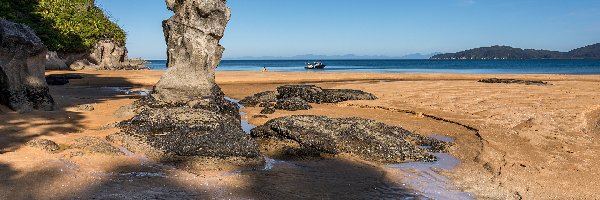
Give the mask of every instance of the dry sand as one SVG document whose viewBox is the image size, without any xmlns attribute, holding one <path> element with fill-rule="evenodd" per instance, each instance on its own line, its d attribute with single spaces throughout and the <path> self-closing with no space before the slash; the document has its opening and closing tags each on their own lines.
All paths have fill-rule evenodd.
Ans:
<svg viewBox="0 0 600 200">
<path fill-rule="evenodd" d="M 295 114 L 312 114 L 339 117 L 364 117 L 403 127 L 416 133 L 449 136 L 456 141 L 449 153 L 463 161 L 455 170 L 439 172 L 450 178 L 452 184 L 480 199 L 600 199 L 600 174 L 596 168 L 600 159 L 600 147 L 598 140 L 600 133 L 600 76 L 532 75 L 399 74 L 393 73 L 300 73 L 218 72 L 216 78 L 227 96 L 238 99 L 288 83 L 310 83 L 326 88 L 343 88 L 364 90 L 380 97 L 374 101 L 355 101 L 336 104 L 314 105 L 313 110 L 291 112 L 279 111 L 265 119 L 251 117 L 259 112 L 258 107 L 241 110 L 249 114 L 245 116 L 252 124 L 259 125 L 272 118 Z M 33 138 L 49 138 L 64 146 L 72 144 L 74 139 L 84 136 L 104 137 L 119 130 L 105 126 L 128 118 L 113 115 L 117 109 L 134 101 L 140 95 L 126 94 L 111 87 L 127 87 L 134 90 L 150 89 L 159 79 L 163 71 L 95 71 L 67 72 L 53 71 L 48 74 L 77 73 L 86 77 L 64 86 L 51 86 L 51 93 L 57 102 L 57 111 L 15 114 L 2 106 L 0 113 L 0 199 L 141 198 L 215 199 L 342 198 L 377 199 L 410 196 L 416 191 L 404 184 L 408 181 L 401 171 L 355 159 L 348 155 L 317 161 L 297 161 L 276 164 L 271 171 L 206 171 L 193 174 L 147 160 L 141 155 L 112 156 L 88 153 L 81 154 L 79 149 L 67 149 L 58 153 L 48 153 L 22 145 Z M 477 83 L 477 79 L 493 77 L 549 81 L 550 85 L 545 86 Z M 81 104 L 92 104 L 95 108 L 92 112 L 76 108 Z"/>
</svg>

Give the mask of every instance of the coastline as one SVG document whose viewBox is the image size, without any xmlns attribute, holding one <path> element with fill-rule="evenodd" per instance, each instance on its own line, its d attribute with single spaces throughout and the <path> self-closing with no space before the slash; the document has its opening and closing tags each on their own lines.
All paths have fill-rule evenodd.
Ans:
<svg viewBox="0 0 600 200">
<path fill-rule="evenodd" d="M 227 96 L 237 99 L 267 90 L 272 90 L 281 84 L 315 84 L 324 88 L 342 88 L 357 89 L 373 93 L 380 98 L 374 101 L 355 101 L 337 104 L 316 105 L 312 110 L 291 112 L 279 111 L 267 118 L 251 118 L 261 110 L 257 108 L 246 108 L 240 111 L 248 113 L 243 117 L 256 126 L 276 117 L 304 114 L 325 115 L 333 117 L 364 117 L 403 127 L 419 134 L 448 136 L 456 141 L 449 153 L 463 162 L 454 170 L 442 173 L 451 179 L 454 185 L 481 198 L 534 198 L 538 199 L 571 198 L 600 198 L 596 192 L 600 186 L 589 185 L 600 177 L 593 169 L 595 161 L 600 159 L 599 131 L 592 126 L 600 121 L 595 113 L 600 112 L 600 98 L 596 97 L 600 87 L 600 75 L 504 74 L 390 73 L 354 72 L 311 72 L 309 77 L 306 72 L 266 72 L 217 71 L 217 82 Z M 44 163 L 55 163 L 61 160 L 66 160 L 78 166 L 80 173 L 75 170 L 74 174 L 94 179 L 80 174 L 81 171 L 110 172 L 127 163 L 134 165 L 140 161 L 127 157 L 86 156 L 71 158 L 64 157 L 68 152 L 44 155 L 22 145 L 23 141 L 39 137 L 52 139 L 65 145 L 78 136 L 89 135 L 104 137 L 117 129 L 96 130 L 103 126 L 126 118 L 112 115 L 118 108 L 135 101 L 135 96 L 97 88 L 116 87 L 126 87 L 133 90 L 149 90 L 158 81 L 164 70 L 130 71 L 50 71 L 46 74 L 78 74 L 85 77 L 63 86 L 51 86 L 50 90 L 57 99 L 59 110 L 49 113 L 34 112 L 19 119 L 5 109 L 0 130 L 13 132 L 2 135 L 6 148 L 1 150 L 0 163 L 20 173 L 14 177 L 0 176 L 4 179 L 17 183 L 44 167 Z M 226 181 L 212 190 L 237 191 L 227 187 L 242 186 L 246 175 L 221 177 L 219 172 L 205 172 L 209 183 L 218 183 L 219 176 Z M 507 78 L 548 81 L 549 85 L 543 86 L 512 84 L 490 84 L 476 82 L 485 78 Z M 403 181 L 393 178 L 397 172 L 383 167 L 365 163 L 349 157 L 342 160 L 364 167 L 371 168 L 399 185 Z M 95 182 L 76 181 L 69 175 L 64 175 L 59 179 L 77 183 L 82 188 L 93 187 Z M 79 111 L 76 106 L 92 103 L 96 109 L 92 111 Z M 174 170 L 169 172 L 189 178 L 197 176 Z M 44 197 L 55 197 L 48 187 L 48 191 L 38 191 Z M 193 184 L 180 179 L 170 180 L 182 184 Z M 35 176 L 21 184 L 39 181 Z M 47 184 L 60 185 L 60 181 Z"/>
</svg>

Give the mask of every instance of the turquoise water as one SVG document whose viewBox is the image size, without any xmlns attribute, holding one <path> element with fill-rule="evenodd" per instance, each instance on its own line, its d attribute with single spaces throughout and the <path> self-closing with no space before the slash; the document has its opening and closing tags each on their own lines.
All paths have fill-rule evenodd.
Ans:
<svg viewBox="0 0 600 200">
<path fill-rule="evenodd" d="M 335 72 L 402 72 L 425 73 L 452 73 L 475 74 L 600 74 L 600 60 L 323 60 L 322 62 L 328 66 L 324 70 L 318 71 Z M 223 60 L 216 70 L 223 71 L 261 71 L 263 66 L 268 68 L 269 71 L 296 72 L 308 71 L 304 69 L 304 63 L 313 61 L 303 60 Z M 156 70 L 165 70 L 166 60 L 151 60 L 149 66 Z"/>
</svg>

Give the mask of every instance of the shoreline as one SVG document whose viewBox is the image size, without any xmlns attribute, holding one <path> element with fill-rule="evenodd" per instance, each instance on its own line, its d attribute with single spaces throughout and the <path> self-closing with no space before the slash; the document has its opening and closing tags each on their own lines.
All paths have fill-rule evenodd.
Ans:
<svg viewBox="0 0 600 200">
<path fill-rule="evenodd" d="M 449 153 L 462 161 L 457 169 L 441 173 L 449 178 L 454 185 L 481 198 L 515 199 L 519 197 L 544 199 L 561 198 L 600 198 L 595 192 L 600 188 L 586 184 L 600 178 L 593 170 L 594 161 L 600 159 L 599 131 L 589 126 L 600 119 L 594 113 L 600 112 L 600 98 L 596 98 L 600 80 L 600 75 L 532 75 L 388 73 L 354 72 L 327 72 L 311 73 L 312 77 L 307 77 L 305 72 L 229 72 L 217 71 L 217 82 L 228 97 L 238 99 L 260 92 L 273 89 L 282 84 L 315 84 L 323 88 L 356 89 L 373 93 L 380 98 L 374 101 L 357 101 L 335 104 L 314 105 L 314 109 L 307 111 L 278 111 L 267 118 L 251 118 L 260 112 L 260 108 L 245 108 L 240 111 L 248 114 L 242 118 L 257 126 L 269 119 L 283 116 L 309 114 L 337 117 L 359 117 L 373 119 L 425 135 L 441 135 L 454 139 L 455 143 Z M 35 167 L 47 162 L 55 162 L 70 151 L 58 154 L 43 154 L 22 145 L 26 140 L 39 137 L 52 139 L 61 144 L 68 144 L 79 136 L 94 136 L 103 137 L 118 130 L 114 129 L 98 130 L 107 124 L 126 119 L 113 114 L 120 106 L 129 104 L 137 98 L 133 93 L 128 95 L 97 89 L 104 87 L 125 87 L 135 89 L 151 89 L 164 71 L 147 70 L 134 72 L 128 71 L 50 71 L 46 74 L 81 74 L 85 79 L 74 79 L 66 86 L 51 86 L 51 91 L 57 102 L 57 111 L 45 113 L 39 112 L 18 116 L 4 110 L 0 125 L 4 149 L 0 150 L 0 166 L 10 166 L 8 171 L 20 171 L 12 178 L 0 174 L 3 181 L 18 182 L 23 179 L 23 174 L 30 174 L 36 171 Z M 127 157 L 108 157 L 92 155 L 65 159 L 84 170 L 112 172 L 123 161 L 137 165 L 135 159 Z M 510 78 L 549 81 L 550 85 L 542 86 L 530 85 L 477 83 L 481 78 Z M 227 177 L 221 189 L 237 185 L 244 188 L 240 178 L 244 179 L 268 181 L 255 174 L 249 177 L 245 175 Z M 396 172 L 379 167 L 372 169 L 397 184 L 401 184 Z M 78 105 L 92 103 L 96 109 L 92 111 L 77 110 Z M 292 177 L 286 177 L 285 171 L 294 169 L 287 165 L 278 174 L 285 180 L 293 181 Z M 256 195 L 244 190 L 226 189 L 238 193 L 239 197 Z M 320 175 L 339 181 L 347 180 L 328 173 Z M 52 191 L 39 191 L 41 196 L 54 197 Z M 84 188 L 94 183 L 84 183 L 62 177 L 67 180 L 76 182 Z M 346 163 L 344 166 L 354 169 L 363 165 Z M 218 180 L 219 176 L 208 175 L 209 182 Z M 179 179 L 172 179 L 181 184 L 195 184 Z M 378 184 L 381 180 L 364 177 Z M 336 192 L 344 188 L 331 188 Z M 206 172 L 213 175 L 218 172 Z M 189 178 L 194 175 L 184 175 Z"/>
</svg>

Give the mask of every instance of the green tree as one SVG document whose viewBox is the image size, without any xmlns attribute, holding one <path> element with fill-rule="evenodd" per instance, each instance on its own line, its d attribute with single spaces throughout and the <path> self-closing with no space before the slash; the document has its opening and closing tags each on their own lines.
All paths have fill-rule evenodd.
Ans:
<svg viewBox="0 0 600 200">
<path fill-rule="evenodd" d="M 125 45 L 126 36 L 125 32 L 116 24 L 108 19 L 104 12 L 94 4 L 94 0 L 0 0 L 0 17 L 14 22 L 26 24 L 32 28 L 50 50 L 65 52 L 78 52 L 87 50 L 91 47 L 99 40 L 106 39 L 110 39 L 122 45 Z"/>
</svg>

